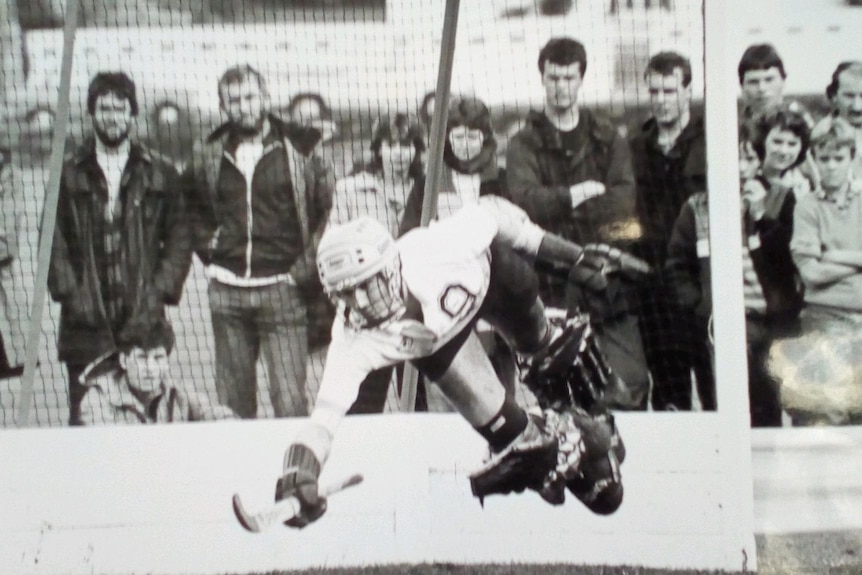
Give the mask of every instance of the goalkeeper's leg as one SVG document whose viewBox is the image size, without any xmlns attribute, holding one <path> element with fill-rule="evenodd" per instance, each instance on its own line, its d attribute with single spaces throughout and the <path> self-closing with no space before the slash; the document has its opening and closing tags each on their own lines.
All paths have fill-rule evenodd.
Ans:
<svg viewBox="0 0 862 575">
<path fill-rule="evenodd" d="M 548 500 L 554 502 L 559 498 L 560 486 L 555 486 L 557 494 L 552 496 L 543 494 L 546 482 L 550 479 L 558 463 L 558 440 L 556 434 L 545 425 L 542 417 L 530 416 L 505 393 L 478 338 L 469 326 L 431 356 L 415 361 L 417 369 L 437 384 L 452 404 L 488 442 L 491 453 L 490 459 L 471 479 L 474 494 L 481 499 L 490 494 L 503 494 L 531 489 L 538 491 Z"/>
</svg>

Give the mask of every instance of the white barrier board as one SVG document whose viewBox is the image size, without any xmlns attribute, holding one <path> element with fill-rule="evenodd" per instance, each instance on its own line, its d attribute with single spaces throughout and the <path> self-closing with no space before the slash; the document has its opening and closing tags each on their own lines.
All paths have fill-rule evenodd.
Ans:
<svg viewBox="0 0 862 575">
<path fill-rule="evenodd" d="M 283 452 L 302 423 L 301 419 L 133 428 L 6 431 L 0 444 L 0 542 L 0 573 L 226 573 L 307 567 L 432 562 L 475 563 L 494 562 L 640 564 L 648 566 L 741 569 L 745 537 L 735 519 L 734 470 L 723 466 L 718 442 L 722 419 L 711 414 L 623 414 L 617 419 L 629 452 L 622 469 L 626 492 L 622 508 L 612 517 L 595 516 L 572 497 L 563 507 L 551 507 L 533 493 L 486 499 L 484 509 L 470 493 L 468 475 L 484 457 L 483 441 L 456 415 L 370 415 L 345 420 L 321 483 L 356 472 L 363 473 L 366 482 L 332 497 L 329 512 L 318 522 L 302 531 L 285 528 L 256 535 L 245 532 L 233 517 L 230 500 L 234 491 L 240 492 L 249 508 L 258 509 L 271 500 Z M 748 548 L 750 568 L 754 552 Z"/>
</svg>

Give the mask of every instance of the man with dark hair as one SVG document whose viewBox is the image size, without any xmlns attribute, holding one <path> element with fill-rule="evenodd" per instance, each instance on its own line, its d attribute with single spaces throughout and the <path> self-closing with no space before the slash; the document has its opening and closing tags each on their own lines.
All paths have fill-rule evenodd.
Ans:
<svg viewBox="0 0 862 575">
<path fill-rule="evenodd" d="M 839 64 L 833 73 L 831 82 L 825 92 L 832 106 L 834 115 L 843 118 L 854 130 L 856 146 L 856 150 L 862 150 L 862 61 L 846 61 Z M 862 154 L 855 153 L 853 157 L 854 174 L 857 178 L 862 177 Z"/>
<path fill-rule="evenodd" d="M 675 221 L 684 203 L 693 193 L 706 190 L 705 128 L 703 118 L 691 112 L 692 72 L 689 60 L 677 52 L 660 52 L 651 57 L 644 73 L 652 115 L 630 141 L 636 184 L 636 206 L 642 234 L 635 246 L 637 254 L 659 270 L 664 269 L 668 244 Z M 639 286 L 639 319 L 646 357 L 654 382 L 652 404 L 655 410 L 679 409 L 688 411 L 692 406 L 690 368 L 695 365 L 701 401 L 705 409 L 715 409 L 714 385 L 709 355 L 695 357 L 690 346 L 694 319 L 673 302 L 663 274 L 657 274 Z"/>
<path fill-rule="evenodd" d="M 813 119 L 804 107 L 797 101 L 785 102 L 783 96 L 784 83 L 787 76 L 782 59 L 772 44 L 756 44 L 748 47 L 743 54 L 738 66 L 738 75 L 742 93 L 742 108 L 739 115 L 739 121 L 756 121 L 764 118 L 768 119 L 780 110 L 785 108 L 805 116 L 809 126 L 813 125 Z"/>
<path fill-rule="evenodd" d="M 182 422 L 234 418 L 233 413 L 227 407 L 211 404 L 204 394 L 189 394 L 173 385 L 170 375 L 169 357 L 175 342 L 172 328 L 166 320 L 161 319 L 148 324 L 138 324 L 124 331 L 117 356 L 118 364 L 103 372 L 106 358 L 100 358 L 93 362 L 83 374 L 86 392 L 82 404 L 81 417 L 83 425 L 146 424 Z"/>
<path fill-rule="evenodd" d="M 605 242 L 621 244 L 628 241 L 637 231 L 634 210 L 633 176 L 628 145 L 611 122 L 578 105 L 578 95 L 587 65 L 585 46 L 570 38 L 553 38 L 540 51 L 538 65 L 545 93 L 544 110 L 529 113 L 523 128 L 510 140 L 507 152 L 507 183 L 511 198 L 540 226 L 577 243 Z M 628 397 L 616 397 L 617 407 L 641 409 L 646 405 L 649 383 L 636 319 L 629 309 L 627 287 L 620 278 L 613 278 L 607 292 L 599 301 L 570 290 L 568 302 L 564 281 L 548 276 L 541 279 L 540 288 L 543 300 L 553 307 L 564 308 L 580 307 L 591 314 L 599 340 L 612 366 L 627 385 Z"/>
<path fill-rule="evenodd" d="M 308 415 L 305 387 L 305 368 L 308 345 L 307 299 L 321 290 L 315 267 L 315 253 L 331 208 L 334 176 L 330 166 L 318 153 L 321 134 L 316 129 L 282 121 L 270 113 L 270 101 L 263 76 L 250 65 L 241 65 L 226 70 L 218 84 L 220 107 L 229 119 L 197 147 L 185 181 L 194 200 L 195 251 L 206 266 L 215 345 L 216 383 L 219 400 L 243 418 L 254 418 L 258 414 L 256 364 L 261 352 L 266 366 L 274 412 L 277 417 Z"/>
<path fill-rule="evenodd" d="M 80 424 L 80 402 L 86 390 L 78 381 L 86 365 L 101 356 L 117 349 L 119 335 L 128 325 L 164 318 L 164 305 L 178 304 L 191 260 L 191 235 L 185 220 L 185 200 L 180 188 L 176 171 L 169 162 L 129 138 L 132 121 L 138 109 L 133 81 L 124 73 L 100 73 L 91 81 L 86 105 L 92 119 L 94 136 L 66 158 L 61 179 L 48 285 L 52 298 L 62 306 L 57 350 L 60 360 L 66 363 L 69 377 L 70 425 Z"/>
</svg>

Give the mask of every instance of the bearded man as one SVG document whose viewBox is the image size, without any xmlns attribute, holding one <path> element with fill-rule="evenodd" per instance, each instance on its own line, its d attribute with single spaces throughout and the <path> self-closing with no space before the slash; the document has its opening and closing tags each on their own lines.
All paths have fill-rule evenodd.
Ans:
<svg viewBox="0 0 862 575">
<path fill-rule="evenodd" d="M 134 82 L 124 72 L 98 73 L 90 83 L 87 96 L 87 110 L 91 118 L 93 135 L 66 158 L 62 172 L 48 282 L 51 298 L 62 305 L 58 339 L 58 357 L 66 364 L 69 381 L 69 425 L 80 425 L 80 405 L 86 390 L 81 378 L 88 365 L 114 355 L 126 331 L 165 318 L 165 304 L 178 305 L 191 260 L 191 234 L 185 218 L 185 200 L 179 184 L 179 177 L 171 163 L 130 138 L 130 131 L 138 110 Z"/>
<path fill-rule="evenodd" d="M 270 100 L 263 75 L 248 64 L 228 68 L 218 83 L 219 102 L 227 121 L 214 131 L 196 148 L 190 170 L 184 178 L 192 204 L 195 250 L 206 269 L 215 347 L 215 375 L 219 402 L 243 418 L 255 418 L 258 410 L 256 364 L 262 354 L 268 377 L 270 399 L 276 417 L 308 416 L 305 368 L 308 349 L 308 304 L 321 290 L 315 263 L 316 249 L 330 213 L 335 180 L 331 166 L 319 155 L 320 130 L 282 121 L 272 114 Z"/>
</svg>

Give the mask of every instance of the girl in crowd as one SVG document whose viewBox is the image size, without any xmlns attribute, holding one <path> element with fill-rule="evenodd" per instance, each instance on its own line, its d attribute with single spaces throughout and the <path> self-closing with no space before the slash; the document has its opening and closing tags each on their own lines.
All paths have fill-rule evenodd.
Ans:
<svg viewBox="0 0 862 575">
<path fill-rule="evenodd" d="M 761 173 L 772 189 L 780 188 L 790 190 L 798 197 L 810 192 L 817 186 L 811 170 L 802 170 L 807 156 L 810 139 L 810 129 L 804 115 L 788 110 L 782 110 L 769 120 L 764 120 L 758 127 L 764 133 L 758 138 L 758 144 L 762 148 L 757 152 L 763 159 Z"/>
<path fill-rule="evenodd" d="M 370 145 L 370 163 L 352 175 L 337 181 L 330 222 L 341 224 L 363 215 L 372 217 L 384 225 L 393 235 L 397 236 L 407 199 L 416 181 L 422 174 L 422 155 L 425 150 L 424 134 L 420 125 L 404 112 L 398 112 L 391 116 L 381 117 L 375 124 Z"/>
</svg>

